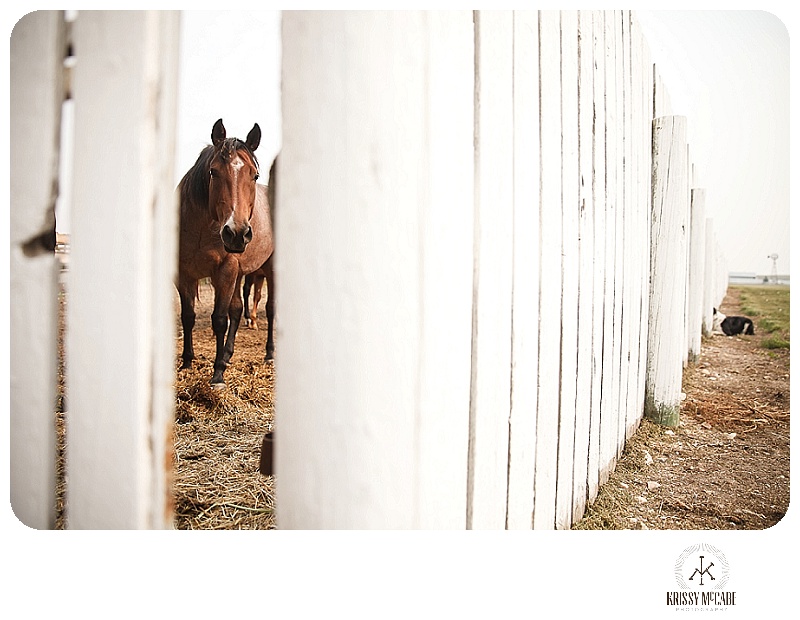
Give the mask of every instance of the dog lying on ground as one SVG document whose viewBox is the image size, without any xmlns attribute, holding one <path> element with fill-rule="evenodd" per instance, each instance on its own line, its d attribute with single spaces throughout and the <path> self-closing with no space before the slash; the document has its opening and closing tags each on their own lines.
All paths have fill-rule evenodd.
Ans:
<svg viewBox="0 0 800 620">
<path fill-rule="evenodd" d="M 726 316 L 714 308 L 713 311 L 714 316 L 713 321 L 713 331 L 721 332 L 728 336 L 738 335 L 743 333 L 746 335 L 754 335 L 754 325 L 752 320 L 746 317 L 738 316 Z"/>
</svg>

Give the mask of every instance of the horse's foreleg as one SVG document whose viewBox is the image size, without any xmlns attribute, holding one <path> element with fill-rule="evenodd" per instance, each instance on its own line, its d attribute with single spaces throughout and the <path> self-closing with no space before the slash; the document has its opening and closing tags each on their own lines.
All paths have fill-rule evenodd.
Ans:
<svg viewBox="0 0 800 620">
<path fill-rule="evenodd" d="M 251 327 L 254 325 L 251 321 L 251 315 L 249 307 L 249 297 L 251 289 L 253 282 L 253 276 L 250 274 L 245 277 L 244 282 L 243 289 L 244 311 L 244 316 L 246 324 Z"/>
<path fill-rule="evenodd" d="M 236 296 L 239 300 L 240 312 L 241 316 L 241 279 L 233 274 L 226 270 L 222 270 L 213 277 L 215 292 L 215 303 L 211 318 L 212 327 L 216 342 L 216 352 L 214 366 L 214 371 L 211 381 L 212 387 L 225 387 L 223 375 L 231 356 L 226 353 L 225 337 L 229 326 L 229 311 L 232 298 Z"/>
<path fill-rule="evenodd" d="M 267 296 L 266 309 L 268 336 L 267 336 L 265 360 L 266 363 L 274 358 L 273 325 L 274 321 L 276 304 L 275 283 L 274 271 L 272 261 L 272 257 L 269 258 L 265 266 L 267 286 Z"/>
<path fill-rule="evenodd" d="M 227 340 L 225 345 L 223 358 L 227 365 L 233 354 L 236 334 L 241 320 L 243 306 L 242 297 L 238 293 L 241 289 L 237 280 L 237 284 L 229 306 L 228 315 L 230 321 L 228 329 Z M 253 309 L 255 312 L 255 304 Z"/>
<path fill-rule="evenodd" d="M 191 367 L 194 356 L 192 334 L 196 316 L 194 306 L 196 294 L 196 282 L 194 285 L 188 284 L 179 287 L 179 292 L 181 308 L 181 320 L 183 332 L 183 340 L 182 363 L 181 369 L 187 369 Z"/>
</svg>

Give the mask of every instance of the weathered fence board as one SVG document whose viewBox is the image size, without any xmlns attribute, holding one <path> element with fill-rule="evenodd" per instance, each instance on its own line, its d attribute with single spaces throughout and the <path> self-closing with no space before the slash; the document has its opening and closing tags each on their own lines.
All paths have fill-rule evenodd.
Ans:
<svg viewBox="0 0 800 620">
<path fill-rule="evenodd" d="M 512 335 L 511 411 L 509 426 L 508 502 L 506 524 L 507 529 L 528 529 L 532 527 L 536 434 L 539 314 L 539 165 L 539 55 L 538 14 L 534 11 L 517 11 L 514 16 L 514 197 Z"/>
<path fill-rule="evenodd" d="M 638 248 L 635 259 L 638 266 L 642 287 L 639 292 L 639 326 L 637 359 L 639 368 L 636 389 L 636 415 L 638 420 L 642 419 L 646 376 L 649 305 L 650 269 L 651 195 L 652 120 L 653 116 L 653 65 L 650 59 L 650 53 L 638 22 L 634 18 L 632 28 L 632 43 L 634 72 L 638 68 L 641 72 L 638 81 L 634 80 L 634 101 L 639 101 L 638 112 L 635 117 L 634 139 L 638 139 L 637 157 L 634 158 L 637 166 L 637 184 L 638 226 L 633 234 Z M 629 435 L 632 428 L 629 424 Z"/>
<path fill-rule="evenodd" d="M 616 241 L 617 221 L 617 146 L 618 142 L 617 89 L 615 20 L 616 12 L 608 11 L 604 13 L 605 45 L 604 61 L 605 67 L 605 134 L 606 138 L 605 153 L 605 250 L 605 287 L 603 299 L 604 307 L 603 366 L 601 401 L 600 456 L 600 484 L 607 480 L 616 463 L 616 438 L 618 425 L 617 416 L 619 401 L 618 387 L 619 381 L 619 344 L 617 340 L 615 302 L 617 275 Z"/>
<path fill-rule="evenodd" d="M 536 442 L 536 462 L 534 496 L 534 528 L 552 529 L 555 525 L 555 506 L 558 458 L 558 424 L 560 395 L 562 275 L 561 267 L 562 235 L 561 192 L 561 131 L 560 110 L 561 106 L 560 55 L 560 17 L 558 11 L 541 11 L 540 16 L 540 85 L 541 153 L 548 153 L 551 157 L 541 157 L 540 194 L 541 257 L 539 323 L 539 360 L 548 360 L 539 364 Z"/>
<path fill-rule="evenodd" d="M 623 339 L 623 304 L 625 257 L 624 217 L 625 205 L 624 174 L 625 123 L 624 113 L 625 81 L 623 65 L 622 11 L 612 11 L 613 45 L 613 57 L 615 76 L 613 134 L 616 140 L 613 171 L 615 176 L 611 201 L 613 205 L 615 219 L 614 238 L 615 272 L 613 302 L 613 325 L 612 414 L 615 420 L 615 428 L 611 431 L 613 448 L 617 456 L 611 461 L 615 464 L 621 452 L 620 435 L 624 435 L 625 403 L 623 388 L 625 373 L 623 362 L 625 343 Z"/>
<path fill-rule="evenodd" d="M 639 329 L 639 319 L 637 293 L 642 287 L 641 279 L 637 276 L 638 242 L 635 232 L 637 202 L 634 192 L 634 188 L 639 179 L 634 162 L 634 156 L 636 144 L 634 121 L 635 91 L 633 84 L 631 14 L 627 9 L 621 12 L 622 39 L 624 140 L 623 159 L 623 277 L 622 334 L 621 405 L 625 416 L 620 415 L 620 425 L 618 437 L 618 454 L 620 458 L 629 434 L 638 424 L 638 413 L 636 409 L 636 385 L 638 374 L 638 355 L 634 358 L 634 351 Z"/>
<path fill-rule="evenodd" d="M 283 120 L 282 175 L 277 202 L 292 205 L 277 222 L 278 237 L 285 239 L 277 276 L 286 284 L 279 337 L 285 342 L 276 387 L 276 492 L 280 528 L 407 528 L 420 521 L 416 498 L 420 339 L 423 318 L 420 313 L 421 232 L 421 179 L 425 179 L 425 105 L 425 23 L 421 13 L 286 12 L 283 17 Z"/>
<path fill-rule="evenodd" d="M 55 246 L 55 204 L 57 193 L 61 105 L 64 97 L 63 64 L 65 53 L 65 27 L 62 13 L 57 11 L 38 11 L 24 16 L 16 25 L 11 35 L 10 56 L 10 135 L 12 150 L 10 180 L 11 221 L 10 236 L 10 342 L 11 350 L 10 381 L 10 464 L 11 506 L 18 519 L 28 527 L 42 529 L 53 527 L 55 520 L 55 417 L 57 374 L 57 261 L 52 251 Z"/>
<path fill-rule="evenodd" d="M 556 528 L 565 529 L 571 525 L 573 502 L 574 452 L 576 417 L 578 346 L 578 315 L 580 260 L 579 214 L 580 210 L 579 193 L 580 178 L 578 154 L 579 137 L 578 88 L 578 16 L 576 11 L 561 11 L 561 18 L 561 181 L 562 243 L 561 255 L 562 289 L 561 344 L 561 385 L 559 411 L 558 465 L 556 507 Z"/>
<path fill-rule="evenodd" d="M 651 210 L 652 194 L 652 121 L 654 117 L 653 82 L 654 68 L 646 41 L 641 34 L 641 28 L 637 22 L 634 31 L 639 33 L 641 43 L 637 47 L 641 53 L 642 80 L 639 92 L 642 103 L 639 134 L 640 146 L 639 198 L 642 212 L 637 237 L 640 241 L 640 249 L 639 260 L 645 285 L 642 291 L 640 318 L 639 355 L 639 373 L 637 393 L 638 415 L 642 417 L 645 394 L 647 355 L 647 348 L 649 327 L 650 281 Z"/>
<path fill-rule="evenodd" d="M 174 358 L 173 285 L 176 261 L 177 223 L 173 183 L 174 138 L 179 15 L 175 12 L 82 12 L 74 27 L 75 47 L 81 51 L 74 75 L 75 123 L 75 175 L 72 200 L 67 347 L 69 406 L 67 418 L 67 477 L 69 481 L 69 528 L 158 528 L 171 526 L 171 489 L 168 483 L 171 462 Z"/>
<path fill-rule="evenodd" d="M 690 210 L 691 214 L 690 223 L 690 237 L 688 305 L 689 314 L 687 318 L 688 340 L 687 346 L 689 361 L 695 362 L 699 356 L 701 347 L 703 326 L 703 299 L 705 267 L 706 220 L 705 213 L 705 189 L 693 188 L 691 192 Z"/>
<path fill-rule="evenodd" d="M 474 46 L 472 12 L 463 11 L 452 13 L 430 13 L 427 39 L 430 51 L 427 82 L 429 114 L 427 134 L 429 159 L 428 171 L 422 171 L 420 206 L 422 245 L 421 249 L 422 313 L 420 364 L 419 463 L 416 472 L 419 496 L 419 508 L 414 527 L 458 529 L 465 526 L 467 491 L 467 453 L 469 421 L 464 412 L 469 410 L 471 359 L 473 256 L 473 140 Z"/>
<path fill-rule="evenodd" d="M 606 126 L 605 89 L 606 85 L 605 58 L 605 17 L 603 11 L 593 11 L 592 16 L 592 53 L 594 70 L 593 79 L 592 190 L 594 209 L 594 271 L 593 286 L 592 393 L 587 480 L 589 501 L 594 501 L 600 485 L 600 463 L 603 426 L 601 422 L 605 378 L 603 374 L 605 323 L 606 265 Z"/>
<path fill-rule="evenodd" d="M 703 329 L 705 335 L 710 335 L 713 329 L 713 320 L 714 310 L 716 303 L 716 285 L 715 281 L 717 268 L 714 244 L 715 243 L 714 232 L 714 222 L 713 218 L 707 218 L 705 224 L 706 237 L 705 244 L 705 280 L 703 294 Z"/>
<path fill-rule="evenodd" d="M 594 271 L 595 267 L 594 240 L 594 165 L 593 161 L 594 137 L 593 120 L 594 116 L 593 29 L 593 13 L 580 10 L 578 17 L 578 64 L 578 169 L 579 249 L 579 277 L 577 361 L 574 454 L 572 504 L 572 520 L 579 519 L 584 512 L 588 495 L 587 487 L 589 472 L 590 428 L 594 412 L 592 405 L 595 387 L 593 377 L 594 319 Z"/>
<path fill-rule="evenodd" d="M 501 528 L 505 526 L 508 467 L 508 421 L 511 402 L 511 328 L 513 209 L 513 80 L 512 12 L 482 11 L 476 14 L 475 38 L 476 42 L 476 123 L 475 156 L 476 160 L 475 259 L 472 392 L 470 414 L 470 444 L 468 526 L 475 528 Z"/>
</svg>

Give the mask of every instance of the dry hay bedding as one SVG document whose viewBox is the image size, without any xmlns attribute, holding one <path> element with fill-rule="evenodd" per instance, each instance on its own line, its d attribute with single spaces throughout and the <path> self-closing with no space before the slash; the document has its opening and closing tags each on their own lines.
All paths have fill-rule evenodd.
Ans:
<svg viewBox="0 0 800 620">
<path fill-rule="evenodd" d="M 259 310 L 259 330 L 249 329 L 242 320 L 237 336 L 234 355 L 225 373 L 226 389 L 211 388 L 215 342 L 210 319 L 213 302 L 213 288 L 205 280 L 200 287 L 194 336 L 195 360 L 191 369 L 176 371 L 176 406 L 174 432 L 174 471 L 175 527 L 179 529 L 269 529 L 275 527 L 274 506 L 274 479 L 259 473 L 260 448 L 264 433 L 272 429 L 274 414 L 274 364 L 264 362 L 266 335 L 263 300 Z M 180 320 L 175 350 L 179 357 L 182 346 Z"/>
</svg>

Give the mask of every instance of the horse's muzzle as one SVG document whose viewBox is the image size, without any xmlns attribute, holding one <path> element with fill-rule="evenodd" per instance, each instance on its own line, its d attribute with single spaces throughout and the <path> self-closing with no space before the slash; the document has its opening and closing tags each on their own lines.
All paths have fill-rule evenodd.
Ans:
<svg viewBox="0 0 800 620">
<path fill-rule="evenodd" d="M 233 228 L 226 224 L 222 229 L 220 234 L 225 250 L 230 253 L 243 253 L 248 243 L 252 240 L 253 234 L 252 228 L 249 224 L 243 229 L 235 232 Z"/>
</svg>

